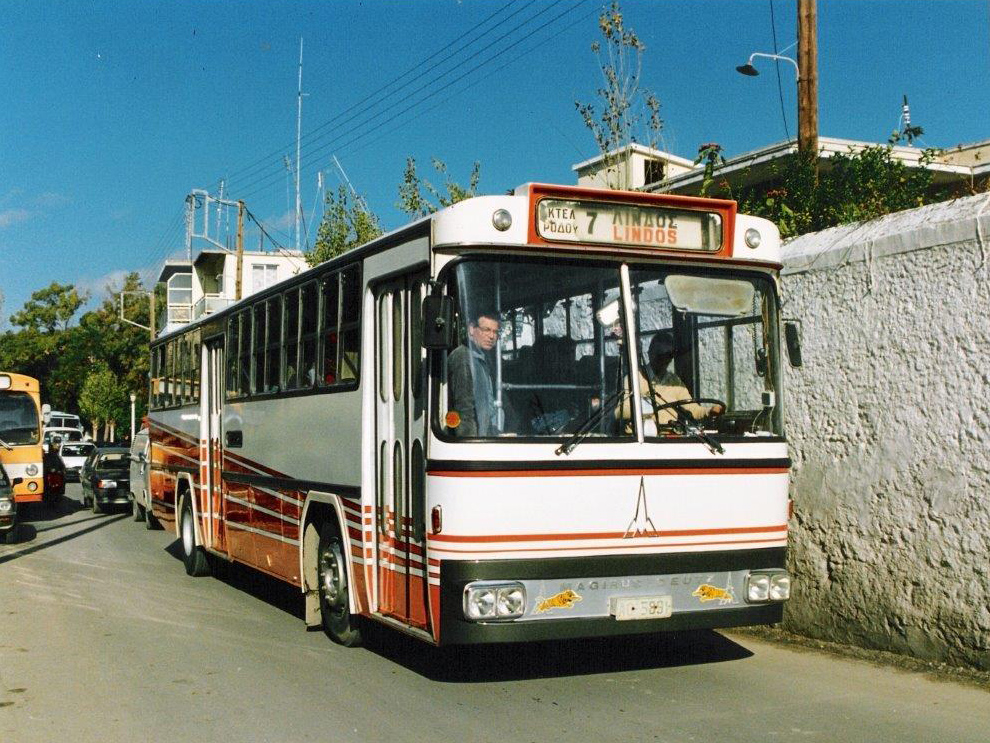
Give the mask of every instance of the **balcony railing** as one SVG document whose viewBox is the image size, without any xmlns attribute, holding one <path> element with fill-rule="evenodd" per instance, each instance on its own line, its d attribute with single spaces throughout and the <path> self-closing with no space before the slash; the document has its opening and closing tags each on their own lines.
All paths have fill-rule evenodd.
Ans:
<svg viewBox="0 0 990 743">
<path fill-rule="evenodd" d="M 206 294 L 192 306 L 192 320 L 196 320 L 202 317 L 219 311 L 231 305 L 234 300 L 219 294 Z"/>
</svg>

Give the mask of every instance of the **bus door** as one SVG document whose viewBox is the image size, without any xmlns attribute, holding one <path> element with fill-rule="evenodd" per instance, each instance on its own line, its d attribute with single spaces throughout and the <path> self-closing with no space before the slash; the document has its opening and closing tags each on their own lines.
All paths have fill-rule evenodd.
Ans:
<svg viewBox="0 0 990 743">
<path fill-rule="evenodd" d="M 207 475 L 202 481 L 205 487 L 204 504 L 201 514 L 205 516 L 204 545 L 226 553 L 225 531 L 222 526 L 224 498 L 221 489 L 222 450 L 221 445 L 221 426 L 224 395 L 223 381 L 224 359 L 223 336 L 207 340 L 203 345 L 204 349 L 203 377 L 201 389 L 203 393 L 203 416 L 206 431 L 205 440 L 206 450 L 204 460 Z"/>
<path fill-rule="evenodd" d="M 427 628 L 427 578 L 425 544 L 425 461 L 424 440 L 426 429 L 425 358 L 421 337 L 421 307 L 426 285 L 426 274 L 410 274 L 378 286 L 375 292 L 376 392 L 376 503 L 375 514 L 378 593 L 378 611 L 416 627 Z"/>
</svg>

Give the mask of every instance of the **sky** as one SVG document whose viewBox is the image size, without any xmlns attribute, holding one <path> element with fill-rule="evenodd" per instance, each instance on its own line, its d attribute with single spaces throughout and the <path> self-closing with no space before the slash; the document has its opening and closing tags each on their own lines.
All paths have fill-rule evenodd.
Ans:
<svg viewBox="0 0 990 743">
<path fill-rule="evenodd" d="M 166 257 L 184 257 L 183 199 L 194 188 L 216 193 L 223 179 L 227 198 L 242 200 L 280 246 L 293 247 L 293 196 L 285 157 L 294 165 L 300 40 L 304 42 L 301 197 L 312 243 L 321 212 L 317 173 L 331 189 L 346 176 L 389 231 L 409 221 L 395 206 L 407 157 L 415 157 L 421 176 L 438 183 L 430 158 L 444 160 L 455 181 L 466 182 L 474 162 L 481 163 L 480 193 L 500 193 L 529 181 L 575 183 L 572 165 L 598 154 L 594 141 L 575 109 L 575 101 L 596 102 L 602 74 L 591 48 L 603 3 L 583 0 L 385 0 L 377 1 L 239 0 L 105 1 L 3 0 L 0 36 L 0 331 L 33 292 L 54 282 L 72 283 L 98 301 L 131 270 L 152 281 Z M 905 93 L 925 146 L 946 147 L 990 138 L 990 3 L 986 0 L 818 0 L 819 132 L 825 136 L 883 143 L 897 126 Z M 645 45 L 641 81 L 662 102 L 662 149 L 693 160 L 701 143 L 718 142 L 728 158 L 796 135 L 796 92 L 793 67 L 771 63 L 759 60 L 760 77 L 744 77 L 734 70 L 753 52 L 796 53 L 796 3 L 791 0 L 622 0 L 625 21 Z M 246 232 L 246 248 L 257 248 L 260 236 L 253 226 Z M 235 229 L 223 218 L 221 241 Z"/>
</svg>

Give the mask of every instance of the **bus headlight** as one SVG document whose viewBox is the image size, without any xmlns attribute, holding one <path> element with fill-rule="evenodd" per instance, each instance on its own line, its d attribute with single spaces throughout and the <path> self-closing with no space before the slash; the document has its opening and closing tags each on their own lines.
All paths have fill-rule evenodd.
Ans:
<svg viewBox="0 0 990 743">
<path fill-rule="evenodd" d="M 38 485 L 36 481 L 33 481 L 29 482 L 27 487 L 29 492 L 34 492 L 38 489 Z"/>
<path fill-rule="evenodd" d="M 762 239 L 760 232 L 753 228 L 748 228 L 744 234 L 744 240 L 746 245 L 751 249 L 756 249 L 760 246 Z"/>
<path fill-rule="evenodd" d="M 467 619 L 474 621 L 492 621 L 514 619 L 523 615 L 526 605 L 526 596 L 525 587 L 519 583 L 485 583 L 479 582 L 468 584 L 464 590 L 464 614 Z"/>
<path fill-rule="evenodd" d="M 772 572 L 756 572 L 750 573 L 746 580 L 746 600 L 750 603 L 759 603 L 785 601 L 789 599 L 791 579 L 788 573 L 783 571 L 776 571 Z"/>
<path fill-rule="evenodd" d="M 512 226 L 512 217 L 510 212 L 505 209 L 498 209 L 493 213 L 492 222 L 495 228 L 500 231 L 506 231 Z"/>
<path fill-rule="evenodd" d="M 39 470 L 36 464 L 33 463 L 26 466 L 25 470 L 25 474 L 30 477 L 33 477 L 37 475 Z"/>
</svg>

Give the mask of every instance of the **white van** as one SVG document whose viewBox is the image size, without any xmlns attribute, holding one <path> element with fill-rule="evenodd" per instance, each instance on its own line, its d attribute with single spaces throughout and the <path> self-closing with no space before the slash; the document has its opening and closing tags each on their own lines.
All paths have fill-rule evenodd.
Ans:
<svg viewBox="0 0 990 743">
<path fill-rule="evenodd" d="M 133 516 L 135 521 L 146 521 L 147 527 L 152 530 L 155 526 L 154 518 L 151 514 L 150 489 L 149 480 L 150 466 L 149 455 L 150 451 L 149 432 L 148 427 L 143 427 L 135 434 L 130 451 L 130 486 L 132 501 Z"/>
</svg>

